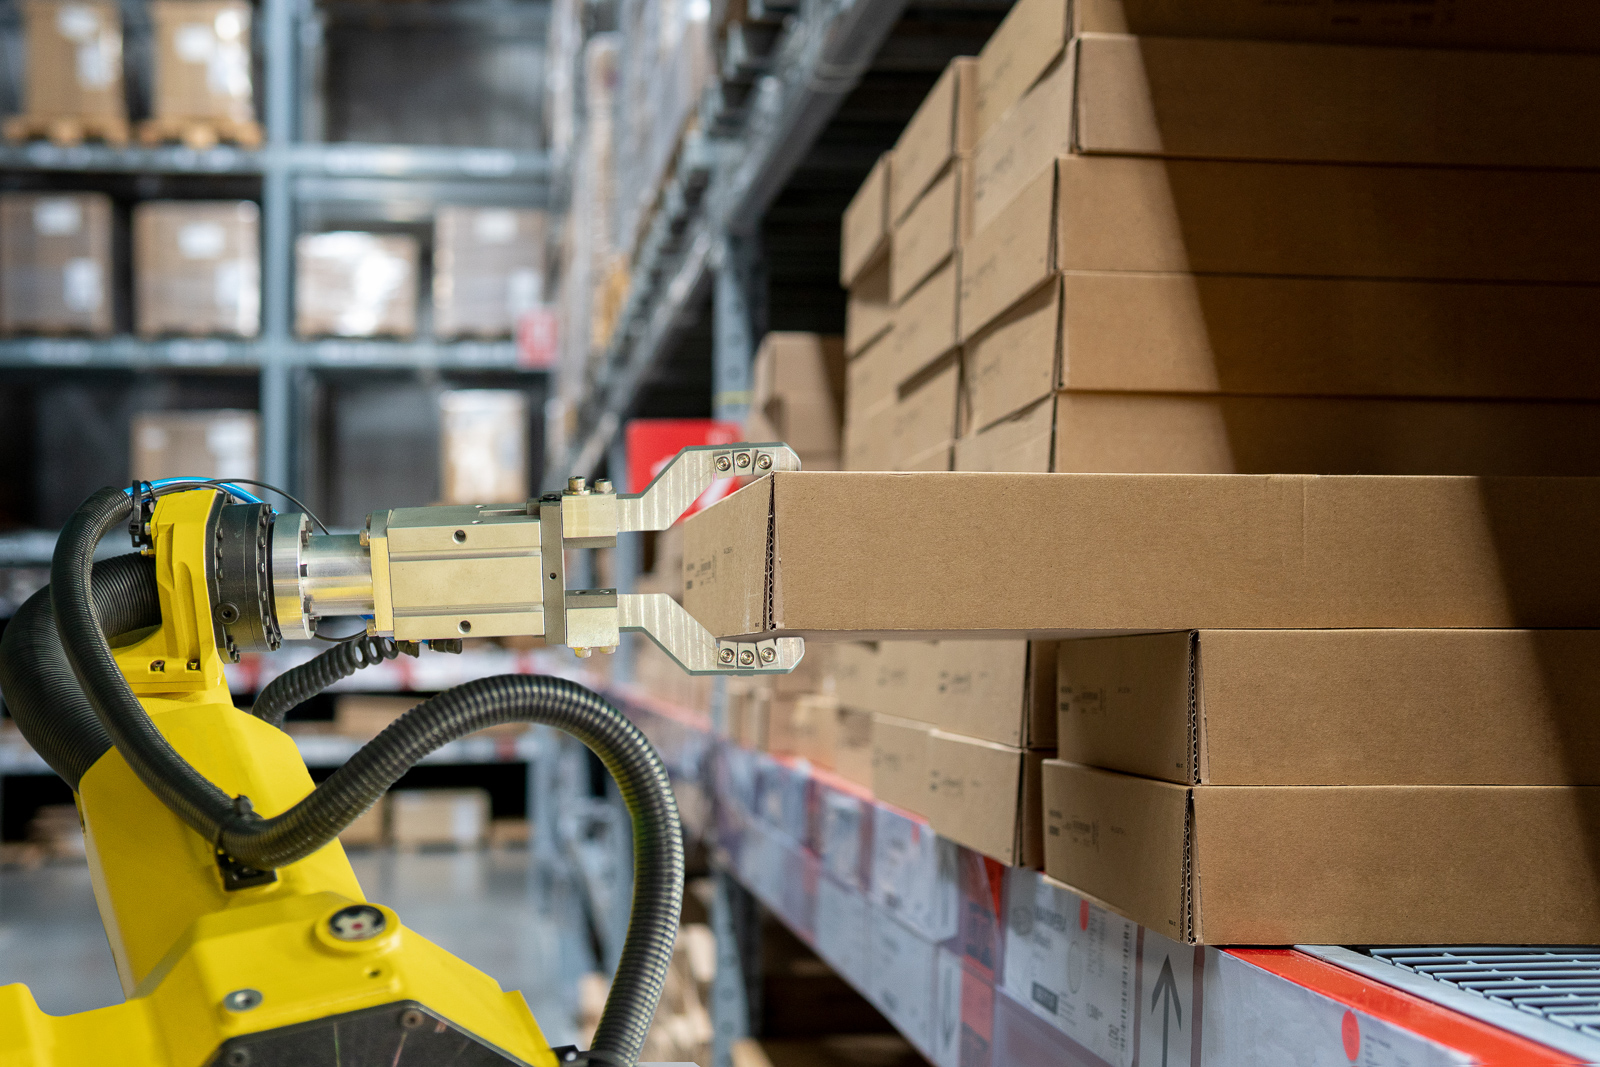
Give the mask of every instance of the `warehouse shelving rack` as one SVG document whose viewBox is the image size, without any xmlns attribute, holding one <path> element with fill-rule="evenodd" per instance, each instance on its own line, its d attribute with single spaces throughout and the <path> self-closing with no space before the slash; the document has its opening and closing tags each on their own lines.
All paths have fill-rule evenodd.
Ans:
<svg viewBox="0 0 1600 1067">
<path fill-rule="evenodd" d="M 262 270 L 262 319 L 260 336 L 249 340 L 108 338 L 103 340 L 36 338 L 0 340 L 0 367 L 256 372 L 260 378 L 261 478 L 275 484 L 301 488 L 296 443 L 307 438 L 306 413 L 296 402 L 295 376 L 321 367 L 411 370 L 486 370 L 518 372 L 517 353 L 512 342 L 479 342 L 299 340 L 293 334 L 293 249 L 298 220 L 318 201 L 379 203 L 402 199 L 438 204 L 442 195 L 466 191 L 472 200 L 535 207 L 547 207 L 553 180 L 545 153 L 483 148 L 353 143 L 309 143 L 301 139 L 305 99 L 312 86 L 308 26 L 319 10 L 310 0 L 260 0 L 255 29 L 261 74 L 256 101 L 264 119 L 265 144 L 256 151 L 224 145 L 203 152 L 176 146 L 119 148 L 98 144 L 69 146 L 40 143 L 0 145 L 0 174 L 159 176 L 201 180 L 226 176 L 260 179 Z M 385 22 L 428 20 L 544 19 L 545 5 L 534 0 L 481 0 L 467 4 L 395 6 L 383 12 Z M 372 16 L 374 5 L 333 4 L 323 10 L 344 15 Z M 144 0 L 125 0 L 125 16 L 131 25 Z"/>
</svg>

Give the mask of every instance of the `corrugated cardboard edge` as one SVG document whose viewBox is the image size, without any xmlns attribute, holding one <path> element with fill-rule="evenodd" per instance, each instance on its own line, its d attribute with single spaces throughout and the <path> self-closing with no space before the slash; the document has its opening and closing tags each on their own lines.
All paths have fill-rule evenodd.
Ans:
<svg viewBox="0 0 1600 1067">
<path fill-rule="evenodd" d="M 1190 758 L 1189 776 L 1191 785 L 1202 782 L 1203 757 L 1202 753 L 1203 725 L 1201 721 L 1204 712 L 1200 699 L 1201 688 L 1200 669 L 1200 635 L 1198 631 L 1191 631 L 1188 644 L 1188 731 Z"/>
</svg>

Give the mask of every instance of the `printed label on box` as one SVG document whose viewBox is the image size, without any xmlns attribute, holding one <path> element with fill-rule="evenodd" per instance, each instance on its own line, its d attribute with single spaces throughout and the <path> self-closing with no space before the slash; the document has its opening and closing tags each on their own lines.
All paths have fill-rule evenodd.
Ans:
<svg viewBox="0 0 1600 1067">
<path fill-rule="evenodd" d="M 849 885 L 842 885 L 824 873 L 818 884 L 815 938 L 817 953 L 841 976 L 858 989 L 871 989 L 871 909 L 867 898 Z"/>
<path fill-rule="evenodd" d="M 960 1067 L 962 991 L 963 970 L 959 956 L 940 947 L 936 952 L 936 966 L 934 1004 L 930 1027 L 932 1043 L 928 1057 L 939 1067 Z"/>
<path fill-rule="evenodd" d="M 1008 914 L 1003 966 L 1003 987 L 1037 1015 L 1044 1018 L 1114 1067 L 1134 1067 L 1133 1032 L 1136 1016 L 1135 996 L 1138 925 L 1093 906 L 1073 893 L 1047 883 L 1037 872 L 1012 868 L 1008 896 Z"/>
<path fill-rule="evenodd" d="M 859 798 L 824 787 L 821 791 L 821 820 L 820 841 L 821 857 L 825 870 L 846 885 L 858 887 L 861 883 L 861 853 L 863 822 L 863 803 Z"/>
<path fill-rule="evenodd" d="M 872 901 L 934 943 L 944 942 L 957 934 L 959 915 L 959 893 L 957 879 L 957 845 L 937 836 L 928 826 L 882 807 L 874 807 L 872 855 Z"/>
<path fill-rule="evenodd" d="M 872 947 L 870 999 L 893 1025 L 922 1052 L 931 1048 L 931 1024 L 935 979 L 935 946 L 896 920 L 890 912 L 875 906 L 872 910 Z"/>
</svg>

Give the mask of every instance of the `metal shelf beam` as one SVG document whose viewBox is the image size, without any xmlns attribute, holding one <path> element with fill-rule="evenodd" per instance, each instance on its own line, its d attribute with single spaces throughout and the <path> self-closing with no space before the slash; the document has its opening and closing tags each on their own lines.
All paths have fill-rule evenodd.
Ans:
<svg viewBox="0 0 1600 1067">
<path fill-rule="evenodd" d="M 245 370 L 261 368 L 274 353 L 282 365 L 289 368 L 458 369 L 520 370 L 514 341 L 356 340 L 333 339 L 279 342 L 221 339 L 165 339 L 148 341 L 130 337 L 103 339 L 32 338 L 0 341 L 0 368 L 167 370 Z"/>
</svg>

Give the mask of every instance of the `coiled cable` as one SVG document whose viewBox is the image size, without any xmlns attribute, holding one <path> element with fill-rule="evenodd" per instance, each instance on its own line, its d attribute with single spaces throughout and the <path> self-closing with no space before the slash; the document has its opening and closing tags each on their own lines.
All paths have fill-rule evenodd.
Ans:
<svg viewBox="0 0 1600 1067">
<path fill-rule="evenodd" d="M 251 714 L 281 729 L 287 712 L 338 681 L 351 676 L 361 669 L 394 659 L 401 653 L 399 647 L 393 639 L 364 634 L 342 642 L 305 663 L 286 671 L 264 686 L 251 709 Z"/>
<path fill-rule="evenodd" d="M 635 883 L 630 921 L 612 991 L 595 1036 L 590 1058 L 624 1067 L 636 1064 L 664 983 L 681 910 L 684 861 L 681 826 L 667 773 L 654 749 L 640 731 L 604 699 L 574 682 L 548 677 L 508 675 L 474 681 L 444 692 L 402 715 L 302 801 L 277 816 L 265 819 L 200 775 L 158 732 L 117 666 L 97 618 L 90 577 L 94 550 L 102 535 L 128 518 L 133 502 L 128 494 L 108 487 L 91 496 L 66 523 L 53 556 L 49 593 L 67 660 L 106 733 L 139 779 L 188 825 L 234 859 L 260 869 L 275 869 L 311 855 L 366 811 L 415 763 L 447 742 L 490 726 L 519 721 L 552 726 L 574 735 L 596 753 L 616 781 L 633 823 Z"/>
</svg>

